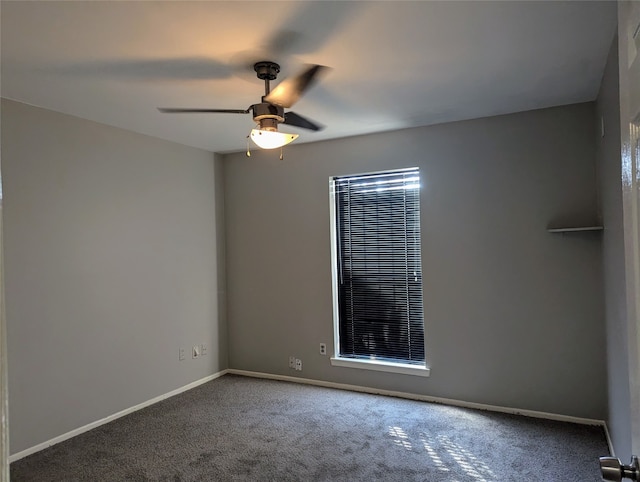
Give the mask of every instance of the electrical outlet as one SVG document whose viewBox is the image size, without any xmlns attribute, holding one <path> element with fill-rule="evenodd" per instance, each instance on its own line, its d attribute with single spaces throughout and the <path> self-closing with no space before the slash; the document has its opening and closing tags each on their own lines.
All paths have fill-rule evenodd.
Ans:
<svg viewBox="0 0 640 482">
<path fill-rule="evenodd" d="M 207 354 L 207 345 L 205 344 L 201 344 L 200 347 L 200 353 L 203 357 L 204 356 Z"/>
<path fill-rule="evenodd" d="M 327 353 L 326 348 L 326 344 L 324 343 L 320 343 L 320 346 L 319 350 L 321 355 L 326 355 Z"/>
<path fill-rule="evenodd" d="M 302 371 L 302 360 L 300 359 L 295 359 L 295 369 L 298 371 Z"/>
<path fill-rule="evenodd" d="M 199 357 L 201 353 L 200 352 L 200 346 L 198 345 L 194 345 L 192 351 L 192 358 L 194 358 L 194 359 Z"/>
<path fill-rule="evenodd" d="M 185 355 L 185 349 L 181 347 L 180 349 L 179 347 L 179 359 L 180 361 L 185 360 L 186 356 Z"/>
<path fill-rule="evenodd" d="M 296 361 L 295 356 L 290 356 L 289 359 L 289 368 L 294 369 L 295 369 L 296 365 Z"/>
</svg>

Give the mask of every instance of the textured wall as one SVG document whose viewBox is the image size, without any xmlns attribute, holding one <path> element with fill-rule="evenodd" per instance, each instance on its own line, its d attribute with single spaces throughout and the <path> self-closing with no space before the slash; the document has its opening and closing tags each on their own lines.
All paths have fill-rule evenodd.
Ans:
<svg viewBox="0 0 640 482">
<path fill-rule="evenodd" d="M 284 161 L 279 161 L 277 152 L 254 151 L 249 159 L 242 153 L 225 155 L 225 169 L 229 337 L 229 367 L 444 397 L 496 405 L 602 419 L 606 417 L 606 376 L 600 233 L 550 234 L 546 230 L 549 223 L 594 223 L 596 216 L 594 103 L 577 105 L 324 142 L 287 146 Z M 425 317 L 427 358 L 432 377 L 426 378 L 331 366 L 328 357 L 318 354 L 319 342 L 333 343 L 328 180 L 330 176 L 420 166 L 423 186 L 421 195 Z M 303 359 L 303 372 L 288 369 L 289 354 Z"/>
<path fill-rule="evenodd" d="M 15 453 L 175 389 L 225 368 L 226 353 L 219 354 L 219 332 L 225 329 L 218 320 L 214 156 L 210 153 L 14 102 L 2 100 L 2 162 L 4 195 L 4 235 L 9 372 L 11 452 Z M 209 344 L 208 356 L 195 360 L 178 361 L 178 349 L 198 343 Z"/>
</svg>

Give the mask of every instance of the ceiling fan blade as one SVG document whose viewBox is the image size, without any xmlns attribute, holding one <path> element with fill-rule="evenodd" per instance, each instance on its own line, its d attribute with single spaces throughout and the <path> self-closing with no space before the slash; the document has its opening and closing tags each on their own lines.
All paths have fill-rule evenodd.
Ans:
<svg viewBox="0 0 640 482">
<path fill-rule="evenodd" d="M 356 13 L 360 7 L 358 2 L 340 1 L 300 1 L 291 3 L 291 15 L 287 18 L 283 18 L 279 27 L 267 34 L 261 43 L 253 48 L 236 53 L 231 60 L 230 64 L 233 68 L 234 74 L 251 82 L 256 81 L 252 66 L 257 62 L 267 60 L 276 60 L 285 71 L 289 71 L 291 66 L 296 64 L 292 57 L 318 51 L 340 31 L 343 27 Z"/>
<path fill-rule="evenodd" d="M 250 112 L 250 109 L 245 110 L 237 109 L 219 109 L 197 108 L 158 108 L 159 111 L 163 113 L 224 113 L 247 114 Z"/>
<path fill-rule="evenodd" d="M 231 66 L 211 58 L 201 57 L 194 57 L 178 58 L 169 57 L 154 59 L 143 58 L 123 59 L 109 59 L 93 61 L 86 61 L 54 67 L 59 71 L 66 74 L 105 78 L 116 78 L 134 81 L 158 81 L 222 79 L 230 77 L 233 73 Z"/>
<path fill-rule="evenodd" d="M 327 67 L 320 65 L 312 65 L 294 77 L 288 78 L 279 83 L 265 98 L 266 102 L 283 107 L 288 108 L 297 102 L 303 93 L 311 87 L 316 81 L 321 72 L 328 70 Z"/>
<path fill-rule="evenodd" d="M 316 131 L 321 131 L 324 127 L 309 120 L 293 112 L 286 112 L 284 116 L 285 117 L 284 124 L 286 124 L 311 130 Z"/>
<path fill-rule="evenodd" d="M 359 2 L 296 2 L 291 9 L 292 13 L 289 17 L 282 20 L 281 26 L 270 34 L 265 40 L 262 46 L 263 50 L 273 55 L 269 58 L 274 58 L 280 61 L 289 56 L 307 54 L 318 51 L 339 32 L 348 21 L 355 16 L 360 7 Z"/>
<path fill-rule="evenodd" d="M 296 31 L 286 29 L 282 29 L 274 32 L 267 40 L 263 46 L 263 50 L 275 56 L 274 58 L 278 58 L 288 53 L 292 46 L 301 40 L 302 34 Z"/>
</svg>

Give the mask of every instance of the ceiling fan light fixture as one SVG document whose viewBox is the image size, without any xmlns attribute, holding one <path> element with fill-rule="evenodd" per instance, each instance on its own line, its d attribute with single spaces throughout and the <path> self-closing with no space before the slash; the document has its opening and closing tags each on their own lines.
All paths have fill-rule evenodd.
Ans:
<svg viewBox="0 0 640 482">
<path fill-rule="evenodd" d="M 300 135 L 296 134 L 291 134 L 270 130 L 252 129 L 250 136 L 251 140 L 259 147 L 263 149 L 272 149 L 281 147 L 294 141 Z"/>
</svg>

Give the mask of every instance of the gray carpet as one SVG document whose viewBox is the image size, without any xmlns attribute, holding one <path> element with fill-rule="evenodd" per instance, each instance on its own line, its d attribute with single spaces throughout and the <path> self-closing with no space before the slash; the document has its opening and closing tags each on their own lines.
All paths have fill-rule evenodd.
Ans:
<svg viewBox="0 0 640 482">
<path fill-rule="evenodd" d="M 283 382 L 227 375 L 192 390 L 129 415 L 11 464 L 11 482 L 27 481 L 326 481 L 533 482 L 578 482 L 599 481 L 598 457 L 609 454 L 602 428 L 537 419 Z"/>
</svg>

